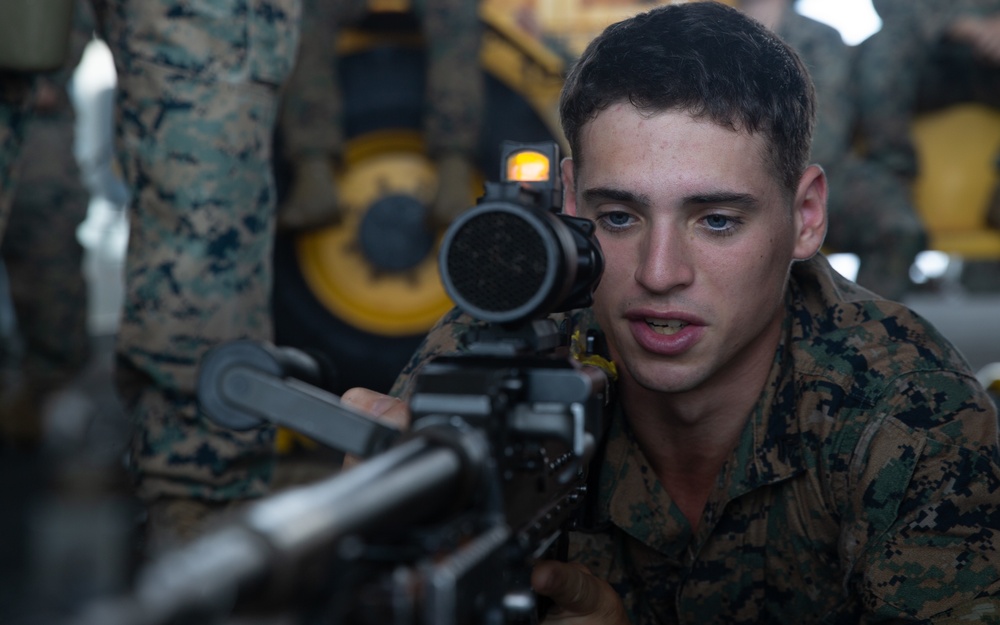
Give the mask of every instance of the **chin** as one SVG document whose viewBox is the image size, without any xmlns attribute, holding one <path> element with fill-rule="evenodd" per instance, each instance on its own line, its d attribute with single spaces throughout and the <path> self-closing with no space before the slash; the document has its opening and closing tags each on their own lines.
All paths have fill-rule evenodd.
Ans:
<svg viewBox="0 0 1000 625">
<path fill-rule="evenodd" d="M 647 362 L 645 366 L 641 364 L 635 369 L 640 375 L 632 375 L 632 369 L 628 369 L 628 375 L 636 385 L 648 391 L 656 393 L 680 393 L 697 389 L 704 381 L 704 377 L 697 372 L 681 366 L 650 366 Z"/>
</svg>

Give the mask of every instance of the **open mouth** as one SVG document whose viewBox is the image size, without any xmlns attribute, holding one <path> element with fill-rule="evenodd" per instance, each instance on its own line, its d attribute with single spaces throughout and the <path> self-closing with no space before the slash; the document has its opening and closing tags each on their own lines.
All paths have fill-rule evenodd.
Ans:
<svg viewBox="0 0 1000 625">
<path fill-rule="evenodd" d="M 656 319 L 651 319 L 647 318 L 645 321 L 650 328 L 655 332 L 662 335 L 673 335 L 680 331 L 690 324 L 683 321 L 674 319 L 670 320 Z"/>
</svg>

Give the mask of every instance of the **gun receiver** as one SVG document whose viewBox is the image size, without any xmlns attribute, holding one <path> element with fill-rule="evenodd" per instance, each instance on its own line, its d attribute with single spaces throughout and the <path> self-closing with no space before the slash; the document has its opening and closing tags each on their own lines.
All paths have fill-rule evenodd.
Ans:
<svg viewBox="0 0 1000 625">
<path fill-rule="evenodd" d="M 468 333 L 460 353 L 429 360 L 417 375 L 409 402 L 412 425 L 406 433 L 342 405 L 337 397 L 303 380 L 316 379 L 316 366 L 296 350 L 240 341 L 218 347 L 203 360 L 199 389 L 203 410 L 222 425 L 240 430 L 268 421 L 295 429 L 336 448 L 367 459 L 334 477 L 271 496 L 247 506 L 239 516 L 186 548 L 166 555 L 143 571 L 130 598 L 93 605 L 84 623 L 162 625 L 186 622 L 219 622 L 248 600 L 292 609 L 310 623 L 461 625 L 536 624 L 540 613 L 529 583 L 532 563 L 565 547 L 566 533 L 580 516 L 587 490 L 587 468 L 602 435 L 608 385 L 604 372 L 570 358 L 566 331 L 547 315 L 587 304 L 604 266 L 591 223 L 557 214 L 560 194 L 552 165 L 558 162 L 556 144 L 504 144 L 505 164 L 528 151 L 548 158 L 549 173 L 528 181 L 507 176 L 447 231 L 441 251 L 442 279 L 459 308 L 483 322 Z"/>
</svg>

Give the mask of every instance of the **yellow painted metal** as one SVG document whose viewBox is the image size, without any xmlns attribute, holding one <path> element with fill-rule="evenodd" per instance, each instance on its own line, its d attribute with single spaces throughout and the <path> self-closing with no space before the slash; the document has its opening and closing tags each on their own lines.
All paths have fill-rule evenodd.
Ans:
<svg viewBox="0 0 1000 625">
<path fill-rule="evenodd" d="M 452 305 L 440 282 L 435 253 L 429 254 L 417 267 L 402 273 L 377 273 L 361 254 L 358 239 L 360 224 L 367 208 L 378 199 L 393 194 L 409 195 L 427 204 L 436 185 L 436 170 L 424 153 L 420 133 L 403 130 L 390 130 L 370 134 L 351 142 L 347 149 L 344 170 L 337 175 L 338 190 L 346 211 L 344 220 L 335 226 L 300 234 L 296 240 L 296 250 L 301 271 L 313 295 L 337 317 L 359 329 L 383 336 L 407 336 L 427 331 Z"/>
<path fill-rule="evenodd" d="M 480 50 L 480 63 L 485 70 L 524 99 L 541 119 L 553 137 L 558 140 L 564 153 L 568 150 L 562 135 L 558 117 L 558 101 L 564 78 L 566 67 L 564 59 L 547 48 L 534 36 L 519 26 L 513 15 L 496 4 L 485 3 L 479 11 L 485 27 Z"/>
<path fill-rule="evenodd" d="M 913 127 L 914 141 L 919 155 L 921 174 L 914 185 L 914 196 L 917 209 L 929 232 L 931 248 L 972 259 L 1000 259 L 1000 231 L 986 226 L 985 215 L 991 194 L 1000 180 L 996 165 L 1000 143 L 1000 111 L 979 104 L 963 104 L 919 116 Z"/>
<path fill-rule="evenodd" d="M 542 31 L 559 39 L 575 54 L 581 53 L 589 42 L 609 25 L 650 9 L 658 5 L 682 3 L 692 0 L 654 0 L 650 3 L 639 0 L 486 0 L 489 2 L 518 5 L 535 14 L 539 26 Z M 725 0 L 724 4 L 732 5 L 735 0 Z"/>
<path fill-rule="evenodd" d="M 400 274 L 378 274 L 360 254 L 357 240 L 359 225 L 369 205 L 388 194 L 408 194 L 428 205 L 438 176 L 432 162 L 426 156 L 419 132 L 391 128 L 357 138 L 348 144 L 342 169 L 335 172 L 341 201 L 345 203 L 346 218 L 336 226 L 298 234 L 295 243 L 299 267 L 312 293 L 336 317 L 361 330 L 384 336 L 407 336 L 427 331 L 452 305 L 440 284 L 435 252 L 414 269 Z M 520 96 L 535 112 L 553 136 L 563 143 L 557 117 L 557 103 L 565 69 L 564 61 L 523 30 L 496 6 L 484 5 L 481 9 L 484 31 L 479 60 L 483 69 Z M 360 52 L 390 40 L 393 45 L 417 47 L 422 45 L 420 34 L 367 32 L 359 29 L 347 29 L 338 39 L 337 54 Z M 482 179 L 473 180 L 471 198 L 482 194 Z M 406 4 L 401 2 L 391 10 L 405 10 Z"/>
</svg>

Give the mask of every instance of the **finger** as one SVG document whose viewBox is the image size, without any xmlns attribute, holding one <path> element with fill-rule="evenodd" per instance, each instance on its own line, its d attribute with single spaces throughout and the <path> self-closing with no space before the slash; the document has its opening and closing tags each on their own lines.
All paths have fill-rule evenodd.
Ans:
<svg viewBox="0 0 1000 625">
<path fill-rule="evenodd" d="M 361 411 L 377 419 L 404 429 L 409 426 L 410 416 L 408 406 L 400 399 L 361 387 L 355 387 L 344 392 L 341 396 L 341 402 L 348 406 Z M 349 454 L 344 457 L 343 469 L 348 469 L 358 464 L 362 460 Z"/>
<path fill-rule="evenodd" d="M 601 589 L 598 581 L 585 566 L 573 563 L 569 564 L 555 561 L 538 561 L 532 573 L 532 585 L 535 591 L 550 598 L 558 609 L 555 613 L 580 616 L 596 613 L 600 608 Z"/>
<path fill-rule="evenodd" d="M 403 429 L 409 425 L 409 410 L 405 403 L 397 398 L 360 387 L 355 387 L 345 392 L 341 397 L 342 402 L 349 406 L 367 413 L 382 420 L 387 421 Z"/>
</svg>

